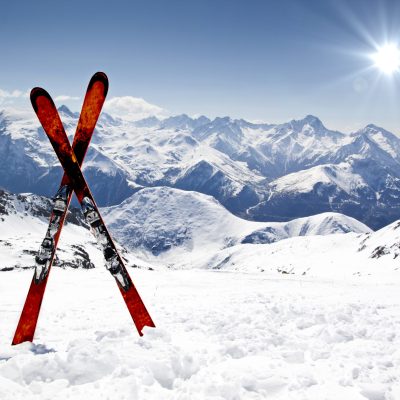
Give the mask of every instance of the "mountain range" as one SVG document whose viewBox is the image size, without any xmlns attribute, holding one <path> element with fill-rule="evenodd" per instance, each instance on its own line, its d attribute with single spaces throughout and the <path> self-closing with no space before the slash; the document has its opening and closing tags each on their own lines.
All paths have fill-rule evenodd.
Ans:
<svg viewBox="0 0 400 400">
<path fill-rule="evenodd" d="M 351 276 L 377 275 L 391 279 L 397 277 L 400 236 L 399 220 L 375 232 L 357 220 L 342 214 L 329 212 L 285 222 L 258 222 L 245 220 L 233 215 L 212 197 L 200 193 L 165 187 L 141 189 L 119 205 L 102 208 L 101 212 L 112 235 L 124 247 L 118 246 L 128 267 L 137 267 L 160 270 L 204 268 L 230 271 L 259 272 L 316 276 L 339 279 Z M 0 272 L 34 267 L 34 257 L 46 231 L 48 219 L 52 206 L 51 200 L 45 197 L 31 194 L 13 194 L 0 190 L 0 254 L 2 261 Z M 61 236 L 55 266 L 90 269 L 96 266 L 104 269 L 104 261 L 102 253 L 78 209 L 71 208 Z"/>
<path fill-rule="evenodd" d="M 317 117 L 309 115 L 302 119 L 280 124 L 251 123 L 242 119 L 218 118 L 212 120 L 203 116 L 196 118 L 182 115 L 161 119 L 154 117 L 132 122 L 102 113 L 84 164 L 84 172 L 99 205 L 110 206 L 119 204 L 145 188 L 162 186 L 202 193 L 213 197 L 232 213 L 247 220 L 262 222 L 282 222 L 326 212 L 341 213 L 357 219 L 373 229 L 378 229 L 400 218 L 400 139 L 384 129 L 371 124 L 355 132 L 348 134 L 327 129 Z M 15 193 L 28 192 L 48 196 L 55 194 L 62 172 L 47 138 L 33 113 L 7 109 L 0 112 L 0 187 Z M 78 114 L 61 105 L 59 112 L 71 139 L 77 123 Z"/>
</svg>

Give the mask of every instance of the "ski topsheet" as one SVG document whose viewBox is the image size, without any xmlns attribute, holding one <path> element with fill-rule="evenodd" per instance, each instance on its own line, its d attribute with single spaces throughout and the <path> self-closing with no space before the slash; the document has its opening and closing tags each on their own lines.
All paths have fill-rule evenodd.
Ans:
<svg viewBox="0 0 400 400">
<path fill-rule="evenodd" d="M 34 88 L 31 92 L 31 101 L 34 109 L 56 153 L 74 191 L 80 203 L 85 217 L 102 249 L 106 262 L 106 267 L 115 279 L 129 311 L 138 331 L 142 336 L 142 330 L 145 326 L 154 327 L 154 323 L 132 281 L 100 214 L 97 206 L 84 177 L 81 171 L 79 161 L 76 155 L 72 149 L 53 101 L 50 96 L 44 89 L 38 88 Z"/>
<path fill-rule="evenodd" d="M 64 173 L 60 186 L 54 198 L 54 203 L 47 231 L 45 237 L 35 258 L 35 271 L 12 343 L 14 345 L 27 341 L 32 341 L 33 339 L 45 290 L 50 270 L 52 266 L 60 235 L 72 195 L 72 187 L 68 175 Z M 108 78 L 103 72 L 97 72 L 91 79 L 88 86 L 72 146 L 78 162 L 81 166 L 86 153 L 94 130 L 108 91 Z"/>
</svg>

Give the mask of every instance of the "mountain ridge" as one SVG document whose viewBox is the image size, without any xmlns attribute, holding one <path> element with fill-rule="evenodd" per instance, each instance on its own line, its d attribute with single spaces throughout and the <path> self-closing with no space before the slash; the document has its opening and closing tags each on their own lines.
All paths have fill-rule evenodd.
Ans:
<svg viewBox="0 0 400 400">
<path fill-rule="evenodd" d="M 282 124 L 255 123 L 228 117 L 218 117 L 211 120 L 204 116 L 192 118 L 185 114 L 164 118 L 150 117 L 133 122 L 101 113 L 83 171 L 100 206 L 117 205 L 144 187 L 165 186 L 197 191 L 214 197 L 230 211 L 240 217 L 257 221 L 282 221 L 323 212 L 338 212 L 353 216 L 375 230 L 400 218 L 400 139 L 388 131 L 373 124 L 348 134 L 326 128 L 320 119 L 312 115 Z M 9 111 L 0 113 L 0 187 L 15 192 L 29 192 L 52 196 L 56 189 L 56 183 L 61 177 L 62 171 L 45 135 L 33 113 L 22 113 Z M 70 138 L 75 128 L 78 115 L 62 105 L 59 110 Z M 281 182 L 295 182 L 289 191 Z M 303 189 L 295 191 L 300 182 L 304 182 Z"/>
<path fill-rule="evenodd" d="M 158 259 L 179 264 L 179 257 L 194 259 L 202 257 L 204 253 L 212 253 L 222 249 L 243 243 L 260 244 L 268 244 L 295 236 L 322 235 L 353 232 L 358 233 L 370 233 L 371 231 L 367 226 L 352 218 L 338 213 L 325 213 L 293 220 L 289 222 L 257 222 L 244 220 L 232 214 L 211 196 L 192 191 L 183 191 L 178 189 L 166 187 L 151 187 L 137 192 L 119 205 L 101 209 L 103 216 L 110 230 L 119 242 L 123 243 L 128 249 L 141 252 L 146 259 L 153 260 Z"/>
</svg>

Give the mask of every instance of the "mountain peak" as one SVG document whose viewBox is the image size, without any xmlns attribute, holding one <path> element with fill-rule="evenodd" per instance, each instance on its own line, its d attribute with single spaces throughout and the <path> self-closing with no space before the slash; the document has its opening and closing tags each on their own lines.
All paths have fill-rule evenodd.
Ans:
<svg viewBox="0 0 400 400">
<path fill-rule="evenodd" d="M 134 125 L 138 127 L 153 127 L 159 125 L 160 121 L 157 117 L 153 116 L 150 116 L 145 118 L 134 122 Z"/>
<path fill-rule="evenodd" d="M 307 115 L 307 116 L 300 120 L 293 120 L 288 123 L 289 124 L 284 124 L 284 126 L 288 126 L 296 131 L 302 131 L 307 125 L 311 127 L 315 131 L 325 131 L 326 129 L 325 127 L 319 118 L 315 116 L 311 115 Z"/>
<path fill-rule="evenodd" d="M 187 114 L 183 113 L 178 115 L 172 116 L 166 118 L 161 122 L 168 124 L 168 123 L 173 121 L 178 122 L 185 122 L 192 121 L 192 120 Z"/>
<path fill-rule="evenodd" d="M 213 124 L 217 126 L 231 124 L 229 123 L 235 122 L 228 116 L 224 116 L 226 117 L 216 117 L 212 122 Z"/>
<path fill-rule="evenodd" d="M 399 138 L 394 134 L 386 130 L 385 129 L 374 124 L 369 124 L 352 135 L 356 136 L 362 134 L 360 135 L 365 135 L 371 138 L 375 141 L 378 140 L 377 137 L 381 137 L 386 139 L 384 140 L 389 140 L 391 143 L 399 143 Z"/>
<path fill-rule="evenodd" d="M 201 115 L 197 117 L 196 116 L 195 121 L 200 125 L 206 124 L 212 121 L 207 117 L 205 115 Z"/>
<path fill-rule="evenodd" d="M 197 118 L 193 118 L 185 114 L 179 114 L 181 115 L 172 116 L 162 120 L 161 125 L 162 128 L 185 129 L 194 129 L 202 125 L 209 123 L 211 121 L 207 117 L 201 116 Z"/>
<path fill-rule="evenodd" d="M 364 129 L 362 130 L 370 130 L 379 131 L 383 131 L 384 129 L 376 125 L 371 123 L 371 124 L 366 125 Z"/>
<path fill-rule="evenodd" d="M 356 132 L 355 131 L 355 135 L 360 134 L 376 134 L 380 133 L 387 137 L 398 139 L 398 137 L 392 133 L 386 130 L 385 129 L 374 124 L 369 124 L 362 128 Z"/>
<path fill-rule="evenodd" d="M 319 118 L 310 114 L 309 114 L 301 120 L 295 122 L 301 123 L 304 127 L 304 125 L 308 125 L 316 129 L 325 129 L 325 127 L 322 122 Z"/>
<path fill-rule="evenodd" d="M 317 117 L 313 115 L 309 114 L 302 120 L 311 124 L 322 124 L 321 120 Z"/>
<path fill-rule="evenodd" d="M 61 105 L 58 109 L 59 113 L 62 113 L 70 117 L 75 118 L 79 117 L 79 114 L 77 113 L 72 112 L 66 105 Z"/>
</svg>

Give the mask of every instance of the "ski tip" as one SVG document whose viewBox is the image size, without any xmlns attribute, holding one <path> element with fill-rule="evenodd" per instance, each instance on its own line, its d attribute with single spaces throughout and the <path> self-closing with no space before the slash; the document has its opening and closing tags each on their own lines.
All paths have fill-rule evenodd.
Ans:
<svg viewBox="0 0 400 400">
<path fill-rule="evenodd" d="M 48 92 L 44 89 L 39 87 L 36 87 L 31 90 L 30 97 L 32 105 L 36 113 L 37 113 L 38 108 L 37 105 L 37 99 L 42 96 L 45 97 L 54 105 L 54 103 L 51 97 Z"/>
<path fill-rule="evenodd" d="M 88 91 L 92 87 L 94 83 L 99 82 L 103 83 L 104 89 L 104 96 L 105 98 L 108 92 L 109 83 L 107 75 L 103 72 L 101 72 L 99 71 L 94 74 L 91 79 L 88 86 Z"/>
</svg>

